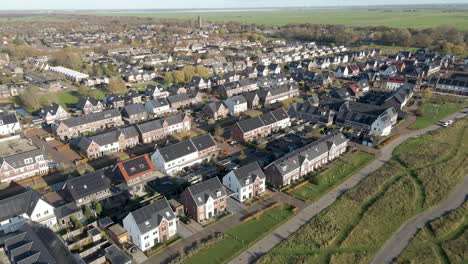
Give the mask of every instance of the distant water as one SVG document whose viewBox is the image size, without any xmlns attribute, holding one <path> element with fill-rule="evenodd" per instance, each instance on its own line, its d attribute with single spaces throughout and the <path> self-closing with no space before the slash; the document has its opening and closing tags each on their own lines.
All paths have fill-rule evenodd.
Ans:
<svg viewBox="0 0 468 264">
<path fill-rule="evenodd" d="M 107 13 L 185 13 L 204 12 L 202 13 L 209 12 L 240 12 L 259 11 L 273 11 L 278 9 L 270 8 L 265 8 L 261 9 L 259 8 L 255 9 L 251 9 L 245 8 L 247 9 L 186 9 L 164 10 L 121 10 L 107 11 Z"/>
</svg>

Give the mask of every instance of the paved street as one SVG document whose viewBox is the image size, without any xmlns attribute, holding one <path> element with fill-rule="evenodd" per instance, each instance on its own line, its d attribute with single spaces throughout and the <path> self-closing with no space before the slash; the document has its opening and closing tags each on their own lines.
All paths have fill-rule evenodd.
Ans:
<svg viewBox="0 0 468 264">
<path fill-rule="evenodd" d="M 434 208 L 417 215 L 410 220 L 395 234 L 390 238 L 378 252 L 370 264 L 382 264 L 391 263 L 401 254 L 408 244 L 417 233 L 421 229 L 429 222 L 440 217 L 446 213 L 455 209 L 462 205 L 468 196 L 468 177 L 465 177 L 464 181 L 459 185 L 457 189 L 445 202 Z"/>
<path fill-rule="evenodd" d="M 144 263 L 150 264 L 155 263 L 165 263 L 187 247 L 193 244 L 193 243 L 209 236 L 216 232 L 223 232 L 239 224 L 245 216 L 266 208 L 272 204 L 279 202 L 286 203 L 295 206 L 299 210 L 304 209 L 305 203 L 290 196 L 284 193 L 275 193 L 274 195 L 249 207 L 245 210 L 234 215 L 232 215 L 205 228 L 201 231 L 190 236 L 170 246 L 159 253 L 149 258 Z"/>
<path fill-rule="evenodd" d="M 349 178 L 344 182 L 323 196 L 317 201 L 309 205 L 286 223 L 279 227 L 269 235 L 259 241 L 230 262 L 230 264 L 250 263 L 270 250 L 288 237 L 311 219 L 333 203 L 344 193 L 356 185 L 370 174 L 379 168 L 385 163 L 392 158 L 392 153 L 394 149 L 409 138 L 418 136 L 440 128 L 438 125 L 433 125 L 424 129 L 415 131 L 408 130 L 408 133 L 402 135 L 390 143 L 382 149 L 374 161 L 357 173 Z M 465 115 L 459 112 L 447 118 L 450 119 L 455 119 L 463 117 Z"/>
</svg>

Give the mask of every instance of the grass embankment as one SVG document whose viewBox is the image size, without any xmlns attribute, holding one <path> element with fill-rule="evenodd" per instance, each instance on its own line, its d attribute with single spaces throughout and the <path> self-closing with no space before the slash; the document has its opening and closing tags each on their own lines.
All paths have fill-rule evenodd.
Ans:
<svg viewBox="0 0 468 264">
<path fill-rule="evenodd" d="M 427 102 L 420 106 L 419 110 L 420 110 L 423 116 L 418 117 L 415 123 L 412 124 L 408 127 L 415 130 L 425 128 L 437 122 L 458 111 L 462 109 L 465 105 L 463 103 L 453 102 L 449 102 L 431 101 Z"/>
<path fill-rule="evenodd" d="M 236 226 L 225 233 L 225 239 L 206 250 L 205 250 L 186 261 L 185 263 L 196 264 L 217 264 L 227 262 L 252 244 L 273 230 L 288 219 L 294 214 L 294 207 L 282 204 L 266 211 L 253 219 L 247 221 Z"/>
<path fill-rule="evenodd" d="M 449 196 L 468 171 L 467 153 L 468 147 L 468 139 L 467 134 L 468 118 L 457 122 L 448 128 L 440 129 L 423 136 L 409 140 L 398 147 L 394 153 L 394 158 L 366 178 L 359 184 L 346 193 L 336 202 L 311 220 L 295 233 L 259 260 L 259 263 L 319 263 L 368 263 L 381 246 L 410 218 L 428 208 L 434 206 Z M 453 242 L 445 245 L 452 252 L 459 252 L 460 246 Z M 435 233 L 448 233 L 440 230 Z M 449 253 L 455 256 L 462 253 Z M 466 243 L 458 239 L 458 243 Z"/>
<path fill-rule="evenodd" d="M 306 184 L 292 191 L 293 196 L 302 200 L 315 200 L 349 177 L 371 162 L 374 158 L 374 155 L 359 151 L 356 152 L 348 153 L 334 162 L 337 162 L 332 168 L 326 171 L 319 173 L 315 176 Z"/>
<path fill-rule="evenodd" d="M 82 96 L 77 93 L 78 92 L 72 91 L 68 91 L 70 92 L 64 92 L 49 94 L 43 95 L 43 97 L 47 97 L 48 101 L 59 104 L 64 107 L 69 107 L 72 105 L 76 104 Z M 103 100 L 105 95 L 107 92 L 106 90 L 98 89 L 94 89 L 89 91 L 89 95 L 90 97 L 94 97 L 99 100 Z"/>
<path fill-rule="evenodd" d="M 435 220 L 427 225 L 421 230 L 417 234 L 395 262 L 396 264 L 411 263 L 465 263 L 468 258 L 468 250 L 466 246 L 468 243 L 468 202 L 465 202 L 461 207 Z"/>
</svg>

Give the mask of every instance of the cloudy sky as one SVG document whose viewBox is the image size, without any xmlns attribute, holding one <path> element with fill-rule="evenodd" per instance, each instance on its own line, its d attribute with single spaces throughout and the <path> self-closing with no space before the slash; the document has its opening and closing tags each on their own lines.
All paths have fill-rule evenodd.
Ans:
<svg viewBox="0 0 468 264">
<path fill-rule="evenodd" d="M 26 10 L 40 9 L 44 10 L 55 9 L 142 9 L 189 8 L 216 8 L 257 7 L 305 7 L 330 6 L 337 7 L 341 6 L 360 5 L 409 4 L 437 4 L 460 3 L 466 3 L 466 0 L 445 0 L 441 1 L 427 0 L 394 0 L 390 1 L 360 0 L 173 0 L 169 1 L 165 0 L 81 0 L 77 1 L 61 0 L 1 0 L 0 10 Z"/>
</svg>

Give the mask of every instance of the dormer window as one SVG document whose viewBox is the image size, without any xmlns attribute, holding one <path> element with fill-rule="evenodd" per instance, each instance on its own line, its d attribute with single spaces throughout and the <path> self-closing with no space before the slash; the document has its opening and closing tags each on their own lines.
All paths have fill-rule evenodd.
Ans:
<svg viewBox="0 0 468 264">
<path fill-rule="evenodd" d="M 217 191 L 216 194 L 217 197 L 220 197 L 221 195 L 221 191 Z"/>
<path fill-rule="evenodd" d="M 146 227 L 150 227 L 150 225 L 149 221 L 145 221 L 145 223 Z"/>
<path fill-rule="evenodd" d="M 25 165 L 26 164 L 30 164 L 33 163 L 33 158 L 28 158 L 24 160 Z"/>
<path fill-rule="evenodd" d="M 249 184 L 250 182 L 250 180 L 249 179 L 245 179 L 245 184 Z"/>
</svg>

